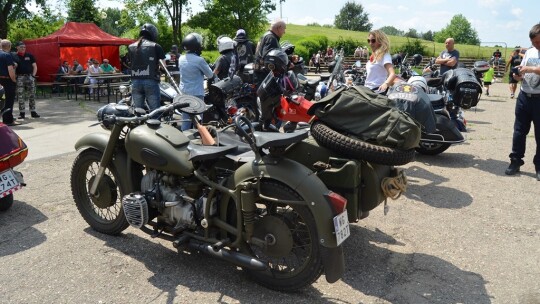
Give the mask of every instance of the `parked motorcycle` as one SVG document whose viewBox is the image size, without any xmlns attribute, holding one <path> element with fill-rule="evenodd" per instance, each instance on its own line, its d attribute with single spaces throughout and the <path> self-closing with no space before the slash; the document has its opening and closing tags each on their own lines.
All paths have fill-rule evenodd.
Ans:
<svg viewBox="0 0 540 304">
<path fill-rule="evenodd" d="M 308 136 L 307 131 L 300 131 L 288 134 L 256 132 L 247 118 L 239 116 L 231 127 L 211 131 L 217 145 L 201 145 L 207 130 L 198 123 L 197 116 L 206 110 L 206 105 L 197 98 L 179 95 L 174 102 L 147 113 L 122 104 L 110 104 L 101 108 L 97 114 L 101 126 L 111 132 L 86 134 L 75 144 L 79 153 L 73 164 L 71 172 L 71 187 L 74 200 L 81 215 L 95 231 L 112 235 L 119 234 L 130 225 L 146 232 L 152 236 L 167 239 L 180 251 L 188 250 L 205 253 L 243 268 L 254 281 L 268 288 L 285 291 L 295 290 L 311 284 L 324 272 L 328 282 L 335 282 L 342 276 L 344 269 L 342 243 L 350 234 L 348 221 L 347 200 L 329 189 L 320 177 L 306 166 L 286 156 L 283 152 L 288 146 L 300 142 Z M 165 116 L 171 116 L 177 110 L 190 114 L 199 130 L 181 131 L 166 123 Z M 326 179 L 334 182 L 351 180 L 351 172 L 332 172 L 345 165 L 338 163 L 333 170 L 327 169 Z M 354 178 L 357 195 L 361 187 L 358 171 Z"/>
<path fill-rule="evenodd" d="M 13 193 L 26 185 L 22 174 L 13 168 L 22 163 L 28 154 L 28 148 L 21 138 L 8 126 L 0 122 L 0 212 L 6 211 L 13 205 L 14 199 Z M 4 109 L 5 105 L 5 100 L 0 98 L 0 116 L 8 109 Z"/>
</svg>

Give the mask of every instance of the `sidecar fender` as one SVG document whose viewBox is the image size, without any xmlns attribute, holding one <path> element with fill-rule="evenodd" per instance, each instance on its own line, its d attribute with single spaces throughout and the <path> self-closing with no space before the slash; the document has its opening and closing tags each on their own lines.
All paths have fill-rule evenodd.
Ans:
<svg viewBox="0 0 540 304">
<path fill-rule="evenodd" d="M 125 150 L 121 149 L 117 149 L 114 154 L 112 162 L 117 171 L 121 179 L 127 181 L 132 181 L 129 183 L 129 189 L 127 189 L 127 193 L 134 192 L 137 188 L 134 184 L 135 181 L 132 178 L 133 174 L 132 161 L 128 156 Z M 109 140 L 109 134 L 103 133 L 91 133 L 84 136 L 78 140 L 75 144 L 75 149 L 79 151 L 90 149 L 100 150 L 98 151 L 104 152 Z"/>
<path fill-rule="evenodd" d="M 281 159 L 276 163 L 272 163 L 266 159 L 264 163 L 249 162 L 243 165 L 235 171 L 232 182 L 235 188 L 247 180 L 262 177 L 278 181 L 288 186 L 295 191 L 306 200 L 308 207 L 312 213 L 316 222 L 319 239 L 319 244 L 324 247 L 332 248 L 337 247 L 336 237 L 334 233 L 333 218 L 333 213 L 332 208 L 324 195 L 330 191 L 323 182 L 319 179 L 315 173 L 299 163 L 288 159 Z"/>
</svg>

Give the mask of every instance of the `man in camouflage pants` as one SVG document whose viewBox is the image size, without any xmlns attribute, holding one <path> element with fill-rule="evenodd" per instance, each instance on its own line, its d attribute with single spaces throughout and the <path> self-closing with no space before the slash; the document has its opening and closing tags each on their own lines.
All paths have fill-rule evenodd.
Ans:
<svg viewBox="0 0 540 304">
<path fill-rule="evenodd" d="M 27 98 L 32 118 L 38 118 L 41 116 L 36 112 L 35 105 L 35 93 L 36 89 L 35 82 L 35 78 L 37 71 L 37 65 L 34 56 L 31 54 L 26 52 L 26 45 L 22 42 L 17 42 L 17 51 L 16 55 L 17 61 L 17 66 L 16 70 L 17 78 L 17 98 L 19 105 L 20 114 L 19 119 L 25 119 L 25 102 Z"/>
</svg>

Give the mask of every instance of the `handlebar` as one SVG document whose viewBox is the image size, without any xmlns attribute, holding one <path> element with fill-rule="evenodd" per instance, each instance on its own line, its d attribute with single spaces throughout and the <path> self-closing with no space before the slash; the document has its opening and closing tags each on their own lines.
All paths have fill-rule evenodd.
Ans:
<svg viewBox="0 0 540 304">
<path fill-rule="evenodd" d="M 170 104 L 162 106 L 156 109 L 149 113 L 140 116 L 128 117 L 119 117 L 115 115 L 105 115 L 103 120 L 111 124 L 118 122 L 131 123 L 138 123 L 143 122 L 151 118 L 156 117 L 164 113 L 170 112 L 173 113 L 177 109 L 185 108 L 191 105 L 188 103 L 174 103 L 174 102 Z"/>
</svg>

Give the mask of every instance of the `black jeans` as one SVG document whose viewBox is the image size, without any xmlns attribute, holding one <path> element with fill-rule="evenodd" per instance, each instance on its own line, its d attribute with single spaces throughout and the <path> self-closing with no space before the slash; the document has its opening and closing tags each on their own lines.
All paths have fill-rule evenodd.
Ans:
<svg viewBox="0 0 540 304">
<path fill-rule="evenodd" d="M 523 92 L 521 90 L 516 101 L 514 130 L 513 134 L 512 151 L 509 156 L 512 159 L 520 160 L 525 156 L 526 138 L 531 126 L 531 121 L 534 125 L 536 148 L 536 152 L 533 161 L 536 171 L 540 171 L 540 95 L 536 95 L 533 97 L 529 97 Z"/>
<path fill-rule="evenodd" d="M 16 95 L 16 83 L 11 80 L 12 79 L 6 78 L 0 78 L 0 84 L 4 87 L 5 93 L 5 97 L 6 103 L 5 108 L 9 108 L 10 110 L 5 112 L 2 117 L 3 121 L 3 123 L 8 124 L 10 124 L 14 122 L 13 111 L 14 103 Z"/>
</svg>

